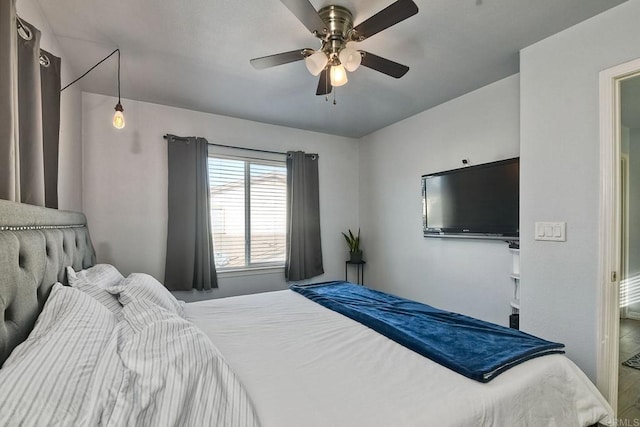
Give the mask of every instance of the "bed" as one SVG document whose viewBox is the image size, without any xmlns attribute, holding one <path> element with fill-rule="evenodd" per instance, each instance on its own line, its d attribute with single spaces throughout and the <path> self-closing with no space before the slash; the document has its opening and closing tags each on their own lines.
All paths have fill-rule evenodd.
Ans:
<svg viewBox="0 0 640 427">
<path fill-rule="evenodd" d="M 539 356 L 509 369 L 485 383 L 472 380 L 434 362 L 355 321 L 290 290 L 184 304 L 176 300 L 152 277 L 137 273 L 124 278 L 113 267 L 97 263 L 84 215 L 0 201 L 0 309 L 4 314 L 0 324 L 0 425 L 151 425 L 308 426 L 537 426 L 614 424 L 613 411 L 588 378 L 563 354 Z"/>
</svg>

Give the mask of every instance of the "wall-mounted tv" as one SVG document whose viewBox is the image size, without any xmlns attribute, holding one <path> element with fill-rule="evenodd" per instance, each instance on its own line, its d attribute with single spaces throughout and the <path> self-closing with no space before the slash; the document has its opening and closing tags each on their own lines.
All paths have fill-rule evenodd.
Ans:
<svg viewBox="0 0 640 427">
<path fill-rule="evenodd" d="M 425 175 L 422 178 L 423 212 L 423 231 L 425 237 L 466 237 L 515 240 L 519 238 L 519 158 L 505 160 Z"/>
</svg>

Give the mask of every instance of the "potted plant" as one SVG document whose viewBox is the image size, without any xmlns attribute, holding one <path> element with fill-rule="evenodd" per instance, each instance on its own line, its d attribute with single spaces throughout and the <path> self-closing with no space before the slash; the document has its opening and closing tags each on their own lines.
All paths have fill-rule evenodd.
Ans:
<svg viewBox="0 0 640 427">
<path fill-rule="evenodd" d="M 360 228 L 358 231 L 357 235 L 354 235 L 350 229 L 348 231 L 348 235 L 343 232 L 342 233 L 347 243 L 349 249 L 350 255 L 350 262 L 354 263 L 358 263 L 362 262 L 362 251 L 360 248 Z"/>
</svg>

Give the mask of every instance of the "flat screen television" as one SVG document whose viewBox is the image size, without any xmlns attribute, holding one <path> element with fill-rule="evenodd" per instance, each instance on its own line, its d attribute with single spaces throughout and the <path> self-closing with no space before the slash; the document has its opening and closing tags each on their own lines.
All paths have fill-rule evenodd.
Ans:
<svg viewBox="0 0 640 427">
<path fill-rule="evenodd" d="M 468 237 L 513 240 L 519 239 L 519 157 L 495 162 L 430 174 L 422 176 L 423 214 L 423 231 L 425 237 Z"/>
</svg>

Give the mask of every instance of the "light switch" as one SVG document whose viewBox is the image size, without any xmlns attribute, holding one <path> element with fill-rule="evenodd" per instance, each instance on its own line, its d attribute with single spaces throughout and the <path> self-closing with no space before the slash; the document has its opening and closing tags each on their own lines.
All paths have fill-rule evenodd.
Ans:
<svg viewBox="0 0 640 427">
<path fill-rule="evenodd" d="M 535 240 L 548 241 L 566 241 L 566 222 L 535 222 Z"/>
</svg>

